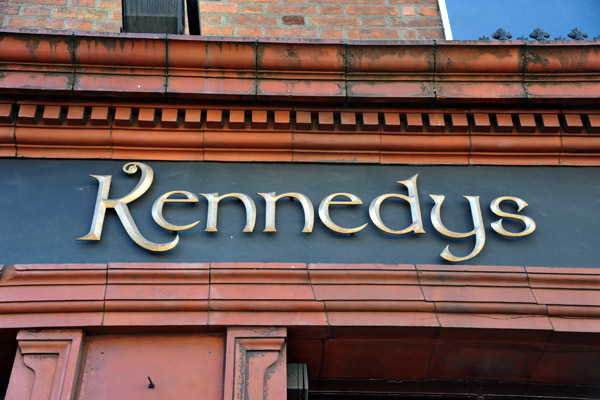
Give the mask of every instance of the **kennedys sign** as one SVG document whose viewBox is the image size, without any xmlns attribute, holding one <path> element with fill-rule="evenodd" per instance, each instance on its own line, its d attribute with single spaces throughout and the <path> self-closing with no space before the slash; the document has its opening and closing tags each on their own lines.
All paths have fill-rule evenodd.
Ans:
<svg viewBox="0 0 600 400">
<path fill-rule="evenodd" d="M 319 201 L 318 212 L 319 220 L 328 229 L 339 234 L 353 235 L 362 231 L 371 223 L 379 230 L 393 236 L 420 235 L 426 234 L 424 226 L 418 187 L 418 175 L 396 181 L 399 193 L 374 194 L 368 208 L 369 220 L 357 226 L 345 227 L 335 222 L 330 213 L 331 207 L 361 207 L 364 201 L 356 195 L 346 192 L 331 193 Z M 264 233 L 276 233 L 276 212 L 277 202 L 285 198 L 295 199 L 303 210 L 304 218 L 303 234 L 312 234 L 314 226 L 315 214 L 313 200 L 299 192 L 261 192 L 254 198 L 244 193 L 196 193 L 197 188 L 181 188 L 186 190 L 169 191 L 156 198 L 151 209 L 151 216 L 157 225 L 166 230 L 176 232 L 189 230 L 197 226 L 201 221 L 194 215 L 191 222 L 183 225 L 170 222 L 163 213 L 165 205 L 175 203 L 197 203 L 203 198 L 207 203 L 207 208 L 205 232 L 218 232 L 219 202 L 226 199 L 240 200 L 245 208 L 245 225 L 242 232 L 254 233 L 257 216 L 257 199 L 264 208 Z M 175 249 L 180 239 L 178 234 L 170 241 L 163 243 L 154 242 L 146 238 L 140 231 L 127 205 L 143 196 L 153 184 L 154 172 L 150 166 L 140 162 L 131 162 L 124 165 L 123 170 L 129 176 L 141 172 L 137 185 L 126 195 L 116 198 L 110 197 L 112 175 L 91 175 L 98 183 L 98 193 L 89 233 L 76 240 L 89 241 L 100 241 L 107 210 L 114 210 L 128 235 L 139 246 L 150 251 L 163 252 Z M 439 255 L 448 262 L 466 261 L 478 255 L 486 244 L 486 231 L 479 196 L 464 195 L 464 200 L 468 202 L 473 229 L 465 232 L 453 231 L 445 226 L 443 216 L 445 212 L 442 207 L 445 199 L 444 194 L 429 194 L 433 204 L 430 214 L 430 221 L 437 232 L 447 238 L 462 239 L 472 238 L 473 248 L 468 254 L 455 254 L 448 243 Z M 528 205 L 525 200 L 510 194 L 493 199 L 488 206 L 497 219 L 488 222 L 492 230 L 499 235 L 511 238 L 518 238 L 531 235 L 537 227 L 532 218 L 521 213 Z M 410 211 L 411 221 L 409 225 L 401 228 L 389 226 L 381 215 L 382 204 L 389 200 L 403 201 Z M 520 230 L 507 230 L 504 225 L 506 220 L 518 221 Z M 516 212 L 509 212 L 506 207 L 515 208 Z"/>
</svg>

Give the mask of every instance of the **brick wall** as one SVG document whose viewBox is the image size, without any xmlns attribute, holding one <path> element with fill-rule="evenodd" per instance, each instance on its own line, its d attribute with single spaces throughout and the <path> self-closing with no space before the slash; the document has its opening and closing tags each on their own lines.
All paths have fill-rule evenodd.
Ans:
<svg viewBox="0 0 600 400">
<path fill-rule="evenodd" d="M 230 0 L 200 1 L 202 30 L 203 35 L 316 38 L 355 39 L 419 39 L 442 38 L 443 33 L 436 0 L 250 0 L 244 1 Z M 0 0 L 0 27 L 33 28 L 56 30 L 75 30 L 105 32 L 119 32 L 121 25 L 121 0 Z"/>
<path fill-rule="evenodd" d="M 53 30 L 73 30 L 107 32 L 119 32 L 121 25 L 121 0 L 0 0 L 0 27 L 23 28 L 35 28 Z"/>
</svg>

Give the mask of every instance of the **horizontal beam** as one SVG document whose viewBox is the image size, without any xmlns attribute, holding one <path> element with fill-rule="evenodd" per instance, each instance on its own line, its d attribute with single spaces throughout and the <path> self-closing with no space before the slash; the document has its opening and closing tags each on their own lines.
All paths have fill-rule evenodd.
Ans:
<svg viewBox="0 0 600 400">
<path fill-rule="evenodd" d="M 227 106 L 188 104 L 163 104 L 102 102 L 4 102 L 0 101 L 0 157 L 89 158 L 219 161 L 332 162 L 395 164 L 516 165 L 600 165 L 600 110 L 586 109 L 572 109 L 444 108 L 339 107 Z"/>
<path fill-rule="evenodd" d="M 223 333 L 229 327 L 285 327 L 288 331 L 288 361 L 309 363 L 309 375 L 328 378 L 474 379 L 583 384 L 597 384 L 600 375 L 596 367 L 600 329 L 600 272 L 596 269 L 525 267 L 422 265 L 263 263 L 224 263 L 162 264 L 110 263 L 106 264 L 46 264 L 4 266 L 0 283 L 0 324 L 4 329 L 81 328 L 94 332 L 112 333 L 165 332 Z M 565 364 L 570 368 L 555 368 Z"/>
<path fill-rule="evenodd" d="M 70 32 L 56 33 L 34 33 L 18 30 L 0 30 L 0 88 L 6 96 L 46 96 L 111 98 L 118 97 L 179 101 L 183 99 L 222 101 L 313 102 L 345 104 L 386 103 L 418 104 L 432 106 L 475 104 L 512 105 L 595 105 L 600 97 L 600 45 L 599 41 L 534 43 L 528 42 L 377 41 L 365 42 L 193 37 L 176 35 L 116 34 L 94 35 Z"/>
</svg>

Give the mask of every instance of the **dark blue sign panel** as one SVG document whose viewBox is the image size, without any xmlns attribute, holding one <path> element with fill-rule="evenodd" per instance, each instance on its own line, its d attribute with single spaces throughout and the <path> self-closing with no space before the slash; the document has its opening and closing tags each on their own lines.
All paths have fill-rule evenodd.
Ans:
<svg viewBox="0 0 600 400">
<path fill-rule="evenodd" d="M 114 161 L 0 159 L 0 222 L 0 263 L 189 262 L 292 262 L 353 263 L 449 263 L 447 253 L 460 259 L 475 254 L 461 264 L 536 266 L 600 267 L 600 236 L 597 231 L 600 212 L 600 168 L 335 165 L 301 164 L 157 162 L 145 162 L 154 174 L 151 184 L 125 205 L 140 236 L 153 243 L 171 243 L 179 234 L 179 242 L 168 251 L 150 251 L 135 243 L 125 228 L 127 220 L 117 214 L 115 200 L 127 195 L 141 182 L 141 170 L 129 175 L 122 170 L 126 162 Z M 284 198 L 275 202 L 276 232 L 265 232 L 266 202 L 258 193 L 299 193 L 309 198 L 314 210 L 314 225 L 306 232 L 307 215 L 299 199 Z M 174 226 L 197 225 L 177 233 L 160 227 L 152 216 L 152 206 L 158 198 L 170 191 L 187 191 L 199 201 L 186 202 L 163 202 L 162 218 Z M 248 233 L 246 211 L 243 203 L 235 198 L 226 198 L 215 204 L 216 232 L 205 232 L 211 223 L 209 201 L 200 195 L 238 193 L 247 195 L 256 207 L 256 224 Z M 98 214 L 100 180 L 89 175 L 113 178 L 105 184 L 105 217 Z M 95 216 L 103 220 L 100 240 L 75 240 L 93 232 Z M 526 231 L 528 222 L 534 222 L 536 229 L 518 238 L 498 232 L 518 233 Z M 371 202 L 384 194 L 392 194 L 375 205 L 377 216 L 368 210 Z M 336 231 L 330 223 L 355 232 L 351 234 Z M 389 232 L 400 232 L 414 225 L 408 234 L 391 234 L 382 229 L 382 224 Z M 363 203 L 351 205 L 351 195 L 356 196 Z M 170 199 L 183 199 L 184 195 L 171 195 Z M 416 217 L 423 232 L 417 234 Z M 495 200 L 498 207 L 494 212 L 490 206 Z M 510 199 L 522 199 L 526 206 Z M 324 207 L 329 217 L 322 214 Z"/>
</svg>

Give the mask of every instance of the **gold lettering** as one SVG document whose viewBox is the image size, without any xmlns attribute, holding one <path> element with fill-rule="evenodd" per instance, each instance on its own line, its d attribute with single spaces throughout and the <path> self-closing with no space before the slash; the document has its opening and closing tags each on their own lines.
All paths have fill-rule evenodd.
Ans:
<svg viewBox="0 0 600 400">
<path fill-rule="evenodd" d="M 516 219 L 524 223 L 525 229 L 520 232 L 514 233 L 506 230 L 503 226 L 503 220 L 502 218 L 492 223 L 491 226 L 494 231 L 501 235 L 509 237 L 521 237 L 526 236 L 534 232 L 536 228 L 535 221 L 531 218 L 526 216 L 505 212 L 500 209 L 500 204 L 504 201 L 511 201 L 517 204 L 518 208 L 517 212 L 521 212 L 524 208 L 528 206 L 527 202 L 519 198 L 510 196 L 505 196 L 494 199 L 491 203 L 490 207 L 493 213 L 500 217 Z"/>
<path fill-rule="evenodd" d="M 135 174 L 140 168 L 141 172 L 141 176 L 139 181 L 135 188 L 128 194 L 118 199 L 110 199 L 108 198 L 112 176 L 103 176 L 89 175 L 98 180 L 99 184 L 98 192 L 90 233 L 76 240 L 100 241 L 105 216 L 107 208 L 114 208 L 124 228 L 132 240 L 141 247 L 151 251 L 166 251 L 175 247 L 179 241 L 178 234 L 171 242 L 165 243 L 156 243 L 148 240 L 140 233 L 127 206 L 127 204 L 137 199 L 145 193 L 152 184 L 154 174 L 152 168 L 141 162 L 131 162 L 124 165 L 123 171 L 130 175 Z"/>
<path fill-rule="evenodd" d="M 244 204 L 246 211 L 246 223 L 243 232 L 248 233 L 253 231 L 256 219 L 256 207 L 254 202 L 248 195 L 240 193 L 231 193 L 220 196 L 216 193 L 204 194 L 200 193 L 200 195 L 206 198 L 208 202 L 207 222 L 205 232 L 217 232 L 218 203 L 222 200 L 228 198 L 236 198 Z"/>
<path fill-rule="evenodd" d="M 185 191 L 171 191 L 160 196 L 154 203 L 151 211 L 154 221 L 160 226 L 165 229 L 173 231 L 181 231 L 190 229 L 196 226 L 200 221 L 195 222 L 187 225 L 175 225 L 170 223 L 164 218 L 163 211 L 164 203 L 196 203 L 199 201 L 197 196 L 195 194 Z M 168 198 L 173 195 L 182 195 L 186 198 Z"/>
<path fill-rule="evenodd" d="M 301 193 L 289 192 L 276 196 L 274 191 L 267 193 L 256 193 L 265 199 L 265 228 L 262 232 L 276 232 L 276 202 L 282 198 L 288 197 L 297 199 L 303 207 L 304 217 L 305 222 L 302 233 L 311 233 L 314 225 L 314 208 L 309 198 Z"/>
<path fill-rule="evenodd" d="M 369 210 L 369 214 L 372 221 L 378 228 L 387 233 L 395 235 L 401 235 L 409 232 L 413 232 L 417 234 L 421 234 L 425 233 L 423 226 L 417 188 L 417 174 L 408 180 L 402 181 L 397 181 L 397 183 L 404 185 L 408 191 L 408 196 L 400 194 L 385 194 L 377 197 L 370 203 Z M 412 224 L 408 227 L 402 230 L 392 230 L 383 223 L 380 213 L 381 204 L 388 198 L 397 198 L 406 201 L 410 206 L 412 220 Z"/>
<path fill-rule="evenodd" d="M 358 232 L 365 228 L 369 224 L 367 223 L 357 228 L 344 228 L 334 223 L 331 219 L 329 213 L 329 205 L 362 205 L 362 201 L 356 195 L 348 193 L 334 193 L 323 199 L 319 206 L 318 212 L 320 218 L 324 225 L 335 232 L 351 234 Z M 332 200 L 337 197 L 344 197 L 350 200 L 348 201 L 334 201 Z"/>
<path fill-rule="evenodd" d="M 444 259 L 451 262 L 458 262 L 467 260 L 476 256 L 483 248 L 485 244 L 485 232 L 483 224 L 483 220 L 479 203 L 479 196 L 462 196 L 469 201 L 474 228 L 471 232 L 462 233 L 451 231 L 444 226 L 441 219 L 441 207 L 445 199 L 445 195 L 430 195 L 435 204 L 431 212 L 431 221 L 437 231 L 447 237 L 459 239 L 466 238 L 475 235 L 476 240 L 475 245 L 471 253 L 464 257 L 458 257 L 452 254 L 449 249 L 449 245 L 447 245 L 440 255 Z"/>
</svg>

